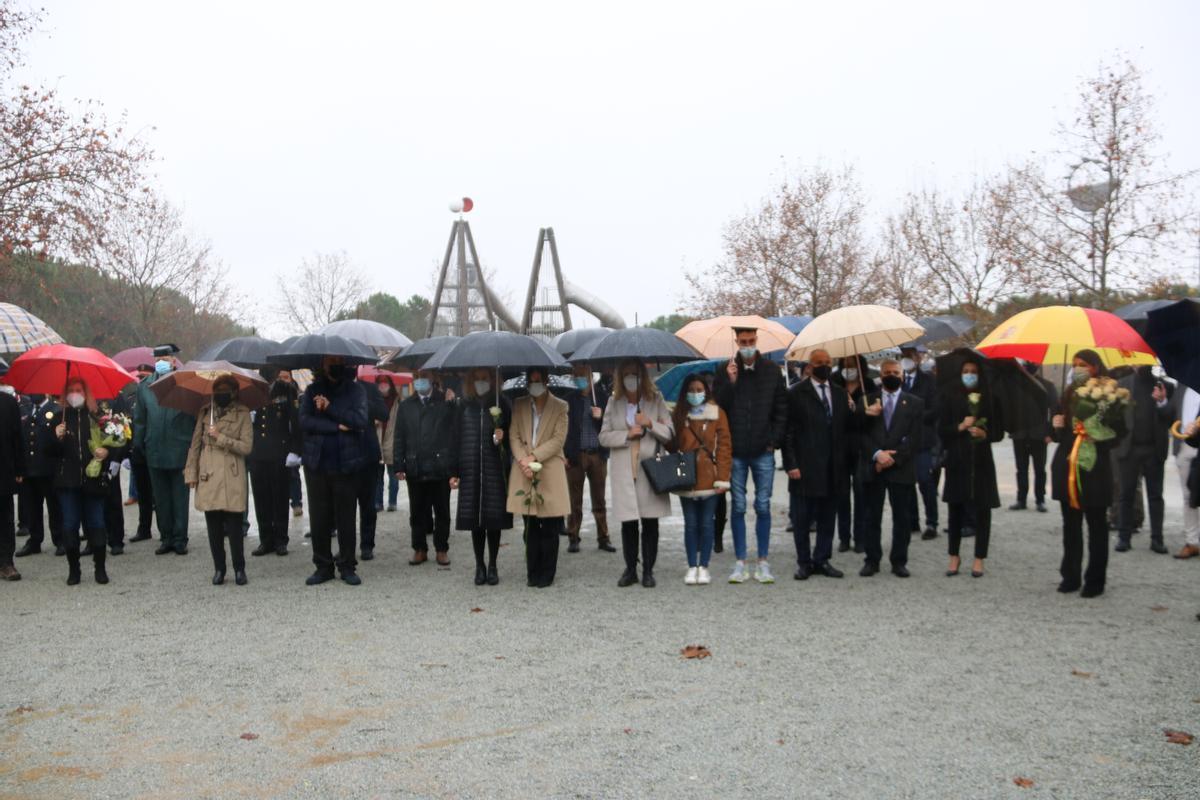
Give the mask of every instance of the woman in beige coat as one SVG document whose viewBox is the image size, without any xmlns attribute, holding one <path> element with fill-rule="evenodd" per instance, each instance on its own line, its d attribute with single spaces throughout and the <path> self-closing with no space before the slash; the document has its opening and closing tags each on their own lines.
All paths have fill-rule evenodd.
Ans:
<svg viewBox="0 0 1200 800">
<path fill-rule="evenodd" d="M 599 437 L 600 446 L 610 449 L 609 473 L 612 496 L 610 513 L 621 522 L 623 553 L 626 566 L 617 586 L 626 587 L 638 582 L 637 567 L 640 521 L 641 551 L 643 568 L 642 585 L 648 588 L 656 585 L 653 573 L 658 547 L 658 518 L 671 515 L 669 495 L 655 493 L 641 466 L 641 461 L 654 455 L 660 447 L 665 449 L 673 440 L 673 425 L 668 407 L 654 383 L 650 380 L 644 364 L 633 359 L 621 363 L 614 376 L 614 390 L 606 408 Z"/>
<path fill-rule="evenodd" d="M 560 535 L 564 528 L 564 517 L 571 512 L 563 451 L 568 429 L 568 406 L 566 402 L 551 395 L 548 389 L 548 374 L 544 369 L 530 368 L 526 374 L 528 396 L 517 399 L 513 404 L 509 435 L 509 442 L 513 460 L 509 481 L 507 511 L 524 518 L 526 543 L 527 585 L 544 589 L 551 585 L 555 577 Z"/>
<path fill-rule="evenodd" d="M 228 537 L 237 586 L 247 584 L 241 520 L 248 507 L 248 487 L 245 460 L 252 450 L 253 434 L 249 409 L 237 401 L 237 383 L 232 377 L 221 377 L 213 383 L 212 403 L 203 407 L 198 415 L 184 472 L 185 482 L 195 493 L 195 508 L 205 513 L 209 541 L 215 569 L 213 584 L 218 586 L 224 582 L 226 567 L 224 539 Z"/>
</svg>

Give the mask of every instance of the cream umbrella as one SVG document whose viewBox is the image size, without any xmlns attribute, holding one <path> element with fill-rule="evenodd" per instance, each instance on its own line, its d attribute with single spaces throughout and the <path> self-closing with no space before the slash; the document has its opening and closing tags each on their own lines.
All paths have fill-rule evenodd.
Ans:
<svg viewBox="0 0 1200 800">
<path fill-rule="evenodd" d="M 692 321 L 674 334 L 700 352 L 706 359 L 733 358 L 737 350 L 734 331 L 738 329 L 753 328 L 757 330 L 758 350 L 765 354 L 784 349 L 793 341 L 793 335 L 784 325 L 757 315 L 747 315 L 741 316 L 725 315 L 709 319 Z"/>
<path fill-rule="evenodd" d="M 912 319 L 897 310 L 877 305 L 855 305 L 832 310 L 817 317 L 796 336 L 787 351 L 787 360 L 805 361 L 813 350 L 825 349 L 834 359 L 876 351 L 909 343 L 924 333 L 924 328 Z"/>
</svg>

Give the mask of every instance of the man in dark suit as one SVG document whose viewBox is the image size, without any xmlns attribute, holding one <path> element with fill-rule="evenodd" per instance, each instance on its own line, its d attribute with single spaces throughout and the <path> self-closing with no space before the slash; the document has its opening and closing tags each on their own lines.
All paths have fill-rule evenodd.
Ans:
<svg viewBox="0 0 1200 800">
<path fill-rule="evenodd" d="M 45 521 L 43 506 L 48 514 L 51 540 L 57 555 L 65 554 L 61 538 L 62 520 L 57 493 L 53 486 L 57 460 L 53 455 L 56 440 L 55 429 L 61 418 L 61 407 L 48 395 L 31 396 L 27 415 L 22 418 L 23 453 L 25 458 L 25 479 L 21 487 L 25 498 L 29 538 L 15 556 L 22 557 L 41 552 L 45 537 Z"/>
<path fill-rule="evenodd" d="M 832 359 L 826 350 L 816 350 L 810 354 L 809 377 L 788 389 L 787 433 L 783 450 L 783 464 L 789 479 L 790 510 L 797 556 L 796 580 L 804 580 L 814 573 L 837 579 L 844 575 L 830 564 L 837 509 L 849 486 L 846 464 L 847 446 L 846 438 L 851 420 L 850 402 L 845 389 L 830 382 Z M 815 550 L 810 549 L 809 532 L 814 521 L 817 531 Z"/>
<path fill-rule="evenodd" d="M 921 450 L 925 408 L 921 399 L 902 390 L 903 382 L 901 364 L 889 358 L 880 367 L 882 391 L 865 396 L 858 411 L 863 427 L 860 472 L 868 507 L 868 518 L 864 533 L 865 560 L 860 576 L 867 577 L 877 574 L 882 557 L 881 530 L 885 494 L 889 501 L 892 515 L 893 533 L 890 557 L 893 574 L 899 577 L 910 577 L 906 566 L 908 548 L 913 526 L 909 516 L 917 479 L 916 454 Z"/>
<path fill-rule="evenodd" d="M 15 396 L 8 391 L 0 392 L 0 580 L 17 581 L 21 577 L 13 563 L 15 544 L 14 496 L 23 480 L 25 469 L 25 452 L 22 440 L 20 409 Z"/>
<path fill-rule="evenodd" d="M 583 493 L 585 478 L 589 485 L 591 502 L 599 549 L 609 552 L 616 551 L 609 538 L 605 500 L 608 460 L 608 450 L 600 446 L 598 436 L 609 394 L 603 385 L 594 385 L 590 365 L 576 365 L 572 371 L 576 390 L 567 397 L 569 420 L 568 436 L 563 446 L 571 508 L 566 531 L 569 538 L 568 552 L 579 552 L 580 534 L 583 514 Z"/>
<path fill-rule="evenodd" d="M 1167 549 L 1163 541 L 1164 502 L 1163 497 L 1164 466 L 1168 453 L 1168 430 L 1174 416 L 1164 384 L 1154 377 L 1151 366 L 1141 366 L 1132 374 L 1120 380 L 1119 384 L 1130 391 L 1132 403 L 1126 409 L 1126 424 L 1129 434 L 1120 441 L 1114 452 L 1117 462 L 1119 487 L 1118 541 L 1114 549 L 1118 552 L 1129 551 L 1133 526 L 1133 509 L 1139 478 L 1144 479 L 1151 530 L 1151 551 L 1165 555 Z"/>
<path fill-rule="evenodd" d="M 1041 398 L 1035 393 L 1018 393 L 1019 402 L 1009 417 L 1014 421 L 1008 433 L 1012 441 L 1016 466 L 1017 494 L 1016 500 L 1008 509 L 1014 511 L 1026 509 L 1030 489 L 1029 470 L 1032 463 L 1033 477 L 1033 494 L 1037 511 L 1045 513 L 1047 509 L 1045 504 L 1047 447 L 1052 438 L 1050 421 L 1058 404 L 1058 393 L 1053 385 L 1038 374 L 1039 366 L 1036 362 L 1028 362 L 1023 366 L 1043 392 Z"/>
<path fill-rule="evenodd" d="M 427 561 L 428 535 L 432 532 L 437 564 L 444 566 L 449 565 L 448 549 L 450 525 L 450 488 L 449 483 L 455 459 L 455 406 L 447 400 L 445 392 L 435 386 L 433 372 L 421 370 L 413 383 L 414 392 L 400 404 L 395 425 L 393 451 L 393 471 L 407 486 L 410 508 L 410 520 L 413 554 L 408 563 L 418 565 Z"/>
<path fill-rule="evenodd" d="M 360 381 L 367 396 L 368 415 L 370 424 L 364 432 L 364 448 L 368 454 L 368 463 L 360 477 L 359 496 L 360 528 L 360 553 L 363 561 L 373 561 L 378 514 L 375 502 L 375 495 L 382 455 L 377 428 L 379 424 L 386 424 L 390 413 L 385 398 L 374 381 Z"/>
<path fill-rule="evenodd" d="M 907 394 L 921 399 L 924 405 L 921 446 L 914 458 L 917 485 L 925 514 L 925 526 L 921 538 L 926 540 L 936 538 L 939 519 L 938 481 L 940 472 L 935 469 L 937 444 L 937 396 L 936 381 L 933 375 L 921 369 L 921 365 L 928 352 L 923 345 L 912 345 L 901 349 L 902 390 Z M 913 533 L 921 532 L 920 518 L 916 493 L 914 493 L 909 505 L 909 517 Z"/>
</svg>

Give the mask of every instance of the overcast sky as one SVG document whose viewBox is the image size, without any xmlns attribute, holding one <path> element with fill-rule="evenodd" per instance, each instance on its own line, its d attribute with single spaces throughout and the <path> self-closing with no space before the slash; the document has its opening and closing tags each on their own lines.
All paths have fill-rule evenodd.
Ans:
<svg viewBox="0 0 1200 800">
<path fill-rule="evenodd" d="M 854 164 L 873 213 L 884 215 L 907 190 L 934 184 L 950 187 L 1052 145 L 1055 122 L 1070 115 L 1077 80 L 1114 52 L 1127 51 L 1148 73 L 1166 149 L 1179 169 L 1200 166 L 1200 4 L 1192 2 L 726 2 L 550 2 L 360 3 L 43 0 L 47 21 L 31 46 L 28 76 L 56 86 L 65 97 L 95 98 L 145 132 L 161 159 L 156 168 L 164 195 L 183 206 L 193 231 L 209 239 L 255 305 L 241 315 L 270 332 L 285 333 L 267 312 L 276 279 L 314 251 L 346 250 L 377 288 L 397 294 L 427 293 L 453 219 L 447 203 L 466 194 L 477 202 L 470 219 L 483 264 L 495 270 L 497 289 L 521 300 L 540 226 L 554 226 L 567 278 L 605 298 L 632 322 L 675 311 L 684 288 L 684 271 L 708 268 L 720 257 L 722 226 L 776 184 L 787 164 Z"/>
</svg>

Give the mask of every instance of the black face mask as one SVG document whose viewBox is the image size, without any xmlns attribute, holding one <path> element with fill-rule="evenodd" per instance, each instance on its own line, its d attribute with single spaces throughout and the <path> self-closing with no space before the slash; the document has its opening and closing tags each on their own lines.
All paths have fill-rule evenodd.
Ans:
<svg viewBox="0 0 1200 800">
<path fill-rule="evenodd" d="M 893 392 L 899 389 L 902 384 L 902 380 L 900 376 L 892 375 L 886 375 L 881 378 L 881 385 L 889 392 Z"/>
<path fill-rule="evenodd" d="M 1141 384 L 1148 385 L 1154 382 L 1154 377 L 1152 367 L 1148 366 L 1140 366 L 1137 370 L 1137 379 Z"/>
<path fill-rule="evenodd" d="M 812 367 L 812 375 L 820 381 L 827 381 L 831 375 L 832 367 L 829 365 L 822 364 L 822 365 Z"/>
<path fill-rule="evenodd" d="M 346 370 L 345 365 L 339 364 L 332 364 L 325 368 L 325 376 L 331 381 L 336 383 L 342 380 L 345 375 Z"/>
<path fill-rule="evenodd" d="M 218 392 L 213 395 L 214 401 L 218 407 L 223 408 L 229 406 L 233 399 L 232 394 L 225 392 Z"/>
</svg>

